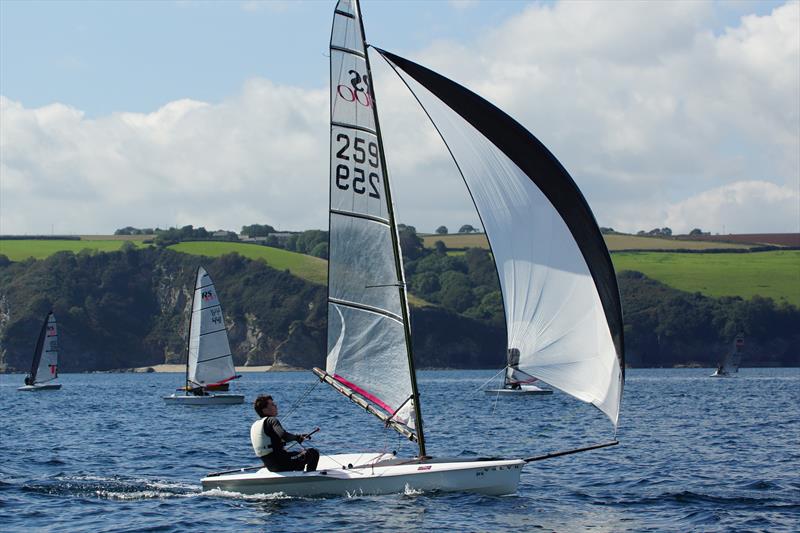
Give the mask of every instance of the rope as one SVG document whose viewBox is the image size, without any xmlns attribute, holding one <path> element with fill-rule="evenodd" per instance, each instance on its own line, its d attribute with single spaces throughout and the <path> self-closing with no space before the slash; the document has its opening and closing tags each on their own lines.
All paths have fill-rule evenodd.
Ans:
<svg viewBox="0 0 800 533">
<path fill-rule="evenodd" d="M 492 381 L 499 375 L 505 371 L 507 367 L 503 367 L 503 368 L 480 386 L 474 391 L 476 393 L 482 391 L 483 391 L 485 386 Z"/>
<path fill-rule="evenodd" d="M 314 384 L 308 389 L 306 391 L 301 397 L 290 406 L 289 412 L 285 415 L 281 417 L 284 420 L 288 420 L 299 405 L 314 389 L 319 384 L 320 380 L 315 380 Z"/>
<path fill-rule="evenodd" d="M 496 392 L 496 397 L 493 405 L 492 410 L 490 413 L 490 416 L 493 416 L 497 405 L 500 395 L 499 389 L 497 393 Z"/>
</svg>

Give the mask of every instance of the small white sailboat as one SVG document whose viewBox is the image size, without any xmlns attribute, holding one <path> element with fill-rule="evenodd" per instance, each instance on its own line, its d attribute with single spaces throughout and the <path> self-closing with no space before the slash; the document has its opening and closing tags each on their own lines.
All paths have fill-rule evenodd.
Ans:
<svg viewBox="0 0 800 533">
<path fill-rule="evenodd" d="M 744 337 L 740 335 L 735 338 L 734 343 L 733 351 L 726 354 L 726 355 L 716 368 L 715 371 L 710 377 L 734 377 L 738 372 L 744 346 Z"/>
<path fill-rule="evenodd" d="M 547 395 L 552 394 L 553 390 L 541 388 L 533 384 L 539 381 L 537 378 L 519 369 L 519 365 L 520 353 L 518 349 L 512 348 L 508 350 L 508 362 L 505 368 L 503 386 L 500 388 L 493 388 L 485 389 L 485 394 L 498 395 Z"/>
<path fill-rule="evenodd" d="M 528 462 L 615 445 L 616 441 L 531 458 L 428 457 L 414 363 L 405 277 L 360 8 L 357 0 L 339 0 L 335 9 L 330 47 L 331 85 L 328 311 L 328 352 L 325 370 L 313 369 L 318 377 L 385 424 L 418 445 L 418 455 L 412 458 L 364 452 L 322 456 L 315 472 L 272 472 L 260 466 L 210 474 L 202 479 L 203 488 L 252 494 L 281 492 L 290 495 L 397 493 L 407 489 L 474 492 L 497 495 L 516 492 L 523 466 Z M 500 279 L 510 345 L 521 351 L 518 368 L 583 401 L 593 403 L 617 425 L 624 377 L 624 356 L 620 300 L 611 260 L 594 217 L 573 180 L 551 153 L 516 121 L 471 91 L 423 67 L 388 52 L 375 48 L 408 86 L 438 130 L 469 189 L 486 230 Z"/>
<path fill-rule="evenodd" d="M 58 336 L 56 320 L 54 314 L 50 311 L 44 321 L 36 345 L 30 373 L 25 379 L 25 385 L 17 389 L 21 391 L 30 391 L 57 390 L 61 388 L 61 384 L 52 382 L 58 377 Z"/>
<path fill-rule="evenodd" d="M 218 390 L 227 390 L 227 383 L 241 376 L 236 375 L 222 310 L 213 282 L 203 267 L 198 267 L 193 297 L 189 336 L 187 343 L 187 358 L 185 386 L 176 393 L 163 398 L 168 403 L 186 405 L 216 405 L 241 404 L 244 400 L 244 395 L 219 393 Z"/>
</svg>

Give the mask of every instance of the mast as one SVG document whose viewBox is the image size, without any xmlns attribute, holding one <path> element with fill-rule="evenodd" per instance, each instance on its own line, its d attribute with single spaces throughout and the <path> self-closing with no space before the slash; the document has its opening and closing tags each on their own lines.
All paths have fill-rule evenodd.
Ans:
<svg viewBox="0 0 800 533">
<path fill-rule="evenodd" d="M 414 362 L 406 287 L 397 228 L 389 179 L 388 167 L 386 161 L 377 109 L 377 102 L 375 94 L 366 38 L 359 0 L 354 0 L 362 39 L 365 45 L 365 61 L 369 82 L 368 86 L 372 100 L 372 108 L 377 136 L 381 141 L 378 145 L 381 168 L 384 178 L 384 186 L 387 199 L 388 218 L 394 252 L 394 259 L 397 276 L 406 345 L 406 350 L 410 375 L 415 417 L 415 426 L 420 457 L 424 457 L 426 453 L 422 416 Z"/>
</svg>

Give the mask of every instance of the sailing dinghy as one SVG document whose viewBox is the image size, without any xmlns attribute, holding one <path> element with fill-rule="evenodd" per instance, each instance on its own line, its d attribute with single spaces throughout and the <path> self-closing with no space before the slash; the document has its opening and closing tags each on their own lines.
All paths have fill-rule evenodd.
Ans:
<svg viewBox="0 0 800 533">
<path fill-rule="evenodd" d="M 185 386 L 178 390 L 182 392 L 163 397 L 167 403 L 187 405 L 222 405 L 243 403 L 244 396 L 237 394 L 219 394 L 218 390 L 240 376 L 236 375 L 222 310 L 213 282 L 203 267 L 198 267 L 192 305 L 189 336 L 187 344 L 187 358 Z"/>
<path fill-rule="evenodd" d="M 281 492 L 290 495 L 398 493 L 410 489 L 473 492 L 498 495 L 516 492 L 523 466 L 528 462 L 614 445 L 616 441 L 536 457 L 501 459 L 427 456 L 413 356 L 407 295 L 389 181 L 361 15 L 358 0 L 339 0 L 335 9 L 330 48 L 331 81 L 328 342 L 326 370 L 313 369 L 318 378 L 419 446 L 417 456 L 402 458 L 391 454 L 357 453 L 321 456 L 316 472 L 273 472 L 261 467 L 214 473 L 202 479 L 203 488 L 252 494 Z M 386 51 L 375 49 L 408 85 L 433 122 L 447 146 L 472 195 L 487 233 L 501 281 L 510 345 L 520 350 L 520 369 L 581 400 L 595 405 L 617 424 L 624 377 L 623 342 L 620 301 L 610 257 L 592 213 L 574 182 L 554 156 L 532 135 L 509 116 L 465 88 L 425 68 Z"/>
<path fill-rule="evenodd" d="M 21 391 L 28 391 L 57 390 L 61 388 L 61 384 L 52 382 L 58 377 L 58 339 L 56 319 L 51 310 L 45 319 L 41 328 L 35 349 L 30 373 L 25 379 L 25 385 L 17 389 Z"/>
<path fill-rule="evenodd" d="M 519 369 L 520 352 L 516 349 L 508 349 L 508 363 L 504 371 L 504 380 L 502 388 L 495 388 L 485 389 L 485 394 L 502 395 L 545 395 L 552 394 L 552 390 L 548 389 L 543 389 L 533 384 L 539 379 Z"/>
<path fill-rule="evenodd" d="M 735 338 L 733 351 L 728 353 L 719 364 L 712 375 L 709 377 L 734 377 L 738 372 L 744 346 L 744 337 L 740 335 Z"/>
</svg>

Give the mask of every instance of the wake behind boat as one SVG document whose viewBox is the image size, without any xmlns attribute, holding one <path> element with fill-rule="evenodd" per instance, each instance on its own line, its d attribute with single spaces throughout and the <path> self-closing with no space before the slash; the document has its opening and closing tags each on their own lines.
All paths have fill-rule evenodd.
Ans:
<svg viewBox="0 0 800 533">
<path fill-rule="evenodd" d="M 524 463 L 615 445 L 618 441 L 529 458 L 430 458 L 426 452 L 422 412 L 414 364 L 406 286 L 396 222 L 360 8 L 357 0 L 339 0 L 335 9 L 330 46 L 331 165 L 330 174 L 327 369 L 313 369 L 318 378 L 418 446 L 418 457 L 404 459 L 380 454 L 321 455 L 317 472 L 273 472 L 261 467 L 209 474 L 202 481 L 203 487 L 251 494 L 278 492 L 295 495 L 366 493 L 381 494 L 413 489 L 504 494 L 516 492 Z M 599 408 L 617 426 L 624 377 L 624 353 L 620 300 L 611 259 L 596 222 L 578 187 L 554 156 L 520 124 L 479 96 L 452 81 L 408 60 L 376 48 L 414 94 L 441 136 L 469 190 L 485 228 L 500 279 L 510 345 L 521 350 L 519 369 Z"/>
<path fill-rule="evenodd" d="M 61 384 L 52 382 L 58 377 L 58 339 L 56 319 L 52 311 L 50 311 L 43 322 L 35 349 L 30 373 L 25 379 L 25 385 L 17 390 L 32 392 L 48 390 L 57 390 L 61 388 Z"/>
<path fill-rule="evenodd" d="M 213 282 L 203 267 L 198 267 L 195 288 L 193 295 L 189 337 L 187 343 L 186 385 L 179 392 L 163 398 L 167 403 L 186 405 L 226 405 L 243 403 L 245 396 L 236 394 L 222 394 L 215 391 L 228 390 L 228 383 L 237 378 L 222 311 Z"/>
</svg>

